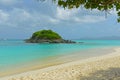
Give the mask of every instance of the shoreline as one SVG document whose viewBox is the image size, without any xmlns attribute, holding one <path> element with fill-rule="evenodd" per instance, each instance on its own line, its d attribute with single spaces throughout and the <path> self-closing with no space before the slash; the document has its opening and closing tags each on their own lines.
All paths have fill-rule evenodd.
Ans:
<svg viewBox="0 0 120 80">
<path fill-rule="evenodd" d="M 104 47 L 102 48 L 93 48 L 86 50 L 84 50 L 76 52 L 73 53 L 73 52 L 66 55 L 67 54 L 63 55 L 63 54 L 58 56 L 54 56 L 42 59 L 42 63 L 40 58 L 40 61 L 39 59 L 31 62 L 29 63 L 21 64 L 16 66 L 8 67 L 7 69 L 0 72 L 0 77 L 13 76 L 11 75 L 20 74 L 25 72 L 32 71 L 42 69 L 53 66 L 64 64 L 76 61 L 83 60 L 94 57 L 99 56 L 105 55 L 110 53 L 115 51 L 114 50 L 115 47 Z M 100 52 L 97 51 L 101 50 L 100 51 Z M 85 55 L 80 55 L 83 54 Z"/>
<path fill-rule="evenodd" d="M 118 63 L 120 63 L 119 58 L 120 60 L 120 48 L 113 48 L 115 51 L 109 54 L 103 55 L 99 57 L 94 57 L 86 59 L 74 61 L 73 62 L 65 63 L 59 65 L 55 65 L 50 67 L 45 68 L 36 70 L 33 70 L 19 74 L 14 74 L 16 75 L 6 77 L 0 78 L 0 80 L 18 80 L 16 79 L 21 80 L 28 80 L 32 79 L 34 80 L 38 79 L 43 80 L 47 80 L 51 79 L 56 80 L 54 79 L 59 80 L 85 80 L 83 79 L 81 79 L 81 75 L 82 77 L 83 78 L 83 76 L 88 76 L 92 73 L 96 71 L 109 69 L 110 68 L 120 68 L 120 64 Z M 65 77 L 64 75 L 65 72 Z M 93 80 L 95 79 L 90 79 Z"/>
</svg>

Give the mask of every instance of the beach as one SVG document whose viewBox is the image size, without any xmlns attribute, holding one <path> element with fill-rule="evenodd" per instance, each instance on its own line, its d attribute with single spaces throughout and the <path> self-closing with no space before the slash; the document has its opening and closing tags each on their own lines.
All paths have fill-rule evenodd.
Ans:
<svg viewBox="0 0 120 80">
<path fill-rule="evenodd" d="M 0 78 L 0 80 L 120 80 L 120 48 L 114 48 L 114 51 L 108 54 L 102 56 L 89 58 L 87 59 L 79 60 L 71 62 L 58 65 L 51 66 L 46 68 L 35 70 L 33 70 L 19 74 L 17 74 Z"/>
<path fill-rule="evenodd" d="M 106 0 L 0 0 L 0 80 L 120 80 L 120 23 L 120 0 L 110 0 L 112 1 Z"/>
</svg>

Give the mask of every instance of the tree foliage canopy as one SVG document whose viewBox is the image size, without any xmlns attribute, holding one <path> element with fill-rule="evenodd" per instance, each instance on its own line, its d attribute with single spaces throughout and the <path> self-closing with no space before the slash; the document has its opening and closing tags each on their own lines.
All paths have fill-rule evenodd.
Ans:
<svg viewBox="0 0 120 80">
<path fill-rule="evenodd" d="M 58 0 L 58 5 L 63 7 L 66 8 L 72 9 L 73 8 L 77 8 L 81 6 L 84 6 L 84 8 L 89 9 L 96 9 L 101 11 L 105 11 L 114 9 L 115 8 L 117 12 L 118 18 L 118 22 L 120 22 L 120 0 Z"/>
<path fill-rule="evenodd" d="M 61 7 L 70 9 L 75 8 L 80 8 L 78 7 L 82 6 L 87 9 L 92 9 L 90 10 L 95 9 L 96 9 L 100 11 L 106 11 L 114 9 L 117 11 L 118 19 L 117 19 L 119 23 L 120 21 L 120 0 L 51 0 L 57 2 L 60 7 L 61 5 Z M 43 1 L 45 0 L 41 0 Z"/>
<path fill-rule="evenodd" d="M 54 32 L 51 30 L 40 30 L 42 31 L 38 31 L 34 33 L 33 32 L 32 39 L 49 39 L 51 40 L 56 39 L 61 39 L 61 36 L 55 32 Z"/>
</svg>

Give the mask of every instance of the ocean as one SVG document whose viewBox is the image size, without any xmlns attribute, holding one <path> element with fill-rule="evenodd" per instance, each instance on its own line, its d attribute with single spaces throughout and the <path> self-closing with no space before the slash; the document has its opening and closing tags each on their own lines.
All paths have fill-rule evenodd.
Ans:
<svg viewBox="0 0 120 80">
<path fill-rule="evenodd" d="M 83 43 L 69 44 L 49 44 L 45 43 L 47 44 L 30 43 L 25 43 L 25 41 L 23 40 L 0 40 L 0 71 L 3 72 L 7 70 L 7 68 L 13 68 L 18 67 L 23 65 L 23 64 L 27 66 L 27 63 L 29 63 L 40 60 L 40 62 L 41 62 L 50 57 L 53 57 L 58 56 L 56 57 L 63 55 L 61 56 L 66 55 L 77 55 L 72 53 L 77 53 L 81 51 L 85 51 L 96 48 L 111 47 L 119 47 L 120 45 L 120 40 L 73 40 L 77 42 L 81 42 Z M 91 53 L 84 54 L 80 53 L 79 55 L 82 59 L 83 58 L 85 57 L 83 56 L 92 57 L 93 54 Z M 102 53 L 101 55 L 103 55 Z"/>
</svg>

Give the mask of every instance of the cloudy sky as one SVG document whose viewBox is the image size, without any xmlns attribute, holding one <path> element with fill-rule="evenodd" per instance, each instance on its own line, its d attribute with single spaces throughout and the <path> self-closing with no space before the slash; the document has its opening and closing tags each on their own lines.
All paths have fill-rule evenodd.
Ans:
<svg viewBox="0 0 120 80">
<path fill-rule="evenodd" d="M 50 0 L 46 0 L 45 2 L 38 2 L 35 0 L 0 0 L 0 39 L 6 38 L 9 39 L 25 39 L 30 37 L 33 32 L 44 29 L 51 29 L 59 33 L 63 38 L 68 39 L 78 39 L 90 37 L 92 38 L 97 37 L 116 36 L 120 36 L 120 23 L 117 23 L 116 17 L 117 19 L 117 17 L 114 10 L 111 11 L 107 13 L 107 19 L 105 16 L 106 13 L 104 12 L 100 12 L 96 10 L 90 11 L 92 10 L 87 10 L 82 7 L 77 9 L 67 10 L 69 9 L 64 9 L 51 2 Z"/>
</svg>

